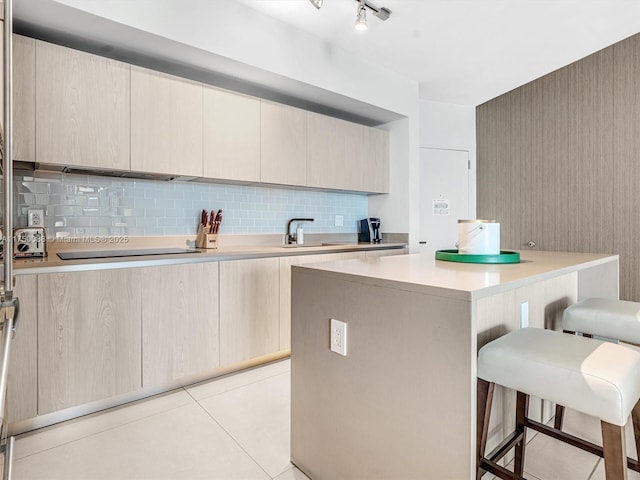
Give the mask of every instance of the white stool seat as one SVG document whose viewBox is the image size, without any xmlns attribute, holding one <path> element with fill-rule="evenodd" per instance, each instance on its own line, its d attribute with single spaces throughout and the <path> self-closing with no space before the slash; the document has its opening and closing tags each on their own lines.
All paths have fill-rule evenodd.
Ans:
<svg viewBox="0 0 640 480">
<path fill-rule="evenodd" d="M 527 328 L 511 332 L 485 345 L 478 353 L 478 378 L 531 395 L 552 401 L 615 425 L 624 426 L 627 422 L 630 414 L 640 397 L 640 353 L 632 349 L 615 344 L 543 329 Z"/>
<path fill-rule="evenodd" d="M 583 333 L 620 340 L 630 343 L 640 344 L 640 303 L 620 300 L 599 298 L 590 298 L 579 302 L 567 308 L 563 315 L 562 326 L 564 330 Z"/>
</svg>

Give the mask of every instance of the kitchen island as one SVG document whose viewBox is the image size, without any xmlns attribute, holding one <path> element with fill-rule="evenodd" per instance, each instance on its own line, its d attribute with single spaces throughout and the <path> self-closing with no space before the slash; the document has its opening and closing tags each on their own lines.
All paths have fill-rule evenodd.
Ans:
<svg viewBox="0 0 640 480">
<path fill-rule="evenodd" d="M 444 262 L 423 254 L 294 266 L 292 273 L 292 394 L 291 460 L 313 480 L 412 479 L 465 480 L 475 478 L 476 398 L 476 354 L 480 346 L 522 325 L 559 329 L 563 309 L 580 299 L 593 296 L 618 298 L 618 255 L 522 251 L 520 264 L 485 265 Z M 496 393 L 488 446 L 489 450 L 513 427 L 515 395 L 500 388 Z M 330 318 L 347 322 L 346 356 L 330 351 Z M 552 414 L 551 404 L 531 399 L 531 417 L 547 420 Z"/>
</svg>

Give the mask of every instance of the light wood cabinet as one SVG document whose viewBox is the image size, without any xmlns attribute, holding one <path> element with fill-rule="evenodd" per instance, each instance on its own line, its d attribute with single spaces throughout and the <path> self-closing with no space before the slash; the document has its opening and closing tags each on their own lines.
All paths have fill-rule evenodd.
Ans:
<svg viewBox="0 0 640 480">
<path fill-rule="evenodd" d="M 361 159 L 362 162 L 363 182 L 362 190 L 374 193 L 388 193 L 389 189 L 389 136 L 388 132 L 377 128 L 363 127 L 364 131 L 364 150 L 365 154 Z"/>
<path fill-rule="evenodd" d="M 356 181 L 345 177 L 352 174 L 345 171 L 346 148 L 346 136 L 342 128 L 347 122 L 343 122 L 331 117 L 314 113 L 307 112 L 307 133 L 308 137 L 307 158 L 307 185 L 312 187 L 341 189 Z"/>
<path fill-rule="evenodd" d="M 291 346 L 291 266 L 295 265 L 353 259 L 361 259 L 365 258 L 365 252 L 345 252 L 343 253 L 305 255 L 286 257 L 280 257 L 280 291 L 279 299 L 280 309 L 279 340 L 280 350 L 288 350 Z"/>
<path fill-rule="evenodd" d="M 158 385 L 187 376 L 215 368 L 219 366 L 219 311 L 218 288 L 218 263 L 198 263 L 144 268 L 143 272 L 142 301 L 142 379 L 144 387 Z"/>
<path fill-rule="evenodd" d="M 365 252 L 365 256 L 368 258 L 388 256 L 402 255 L 408 253 L 408 248 L 401 248 L 399 249 L 395 249 L 373 250 L 369 250 Z"/>
<path fill-rule="evenodd" d="M 279 347 L 279 258 L 263 258 L 220 262 L 220 364 L 223 366 L 278 351 Z"/>
<path fill-rule="evenodd" d="M 35 39 L 13 34 L 13 109 L 13 159 L 35 162 Z M 0 51 L 4 50 L 4 34 L 3 30 L 4 24 L 0 22 Z M 4 88 L 4 75 L 0 75 L 0 93 Z M 0 109 L 0 123 L 3 123 L 3 111 Z M 4 98 L 0 98 L 0 104 L 4 105 Z"/>
<path fill-rule="evenodd" d="M 305 111 L 284 105 L 263 101 L 261 103 L 261 120 L 260 124 L 261 146 L 261 181 L 267 183 L 302 186 L 307 185 L 307 116 Z"/>
<path fill-rule="evenodd" d="M 131 170 L 135 171 L 192 176 L 203 176 L 203 84 L 139 67 L 131 66 Z"/>
<path fill-rule="evenodd" d="M 130 66 L 124 63 L 36 40 L 36 159 L 42 163 L 128 170 L 130 155 L 130 87 Z"/>
<path fill-rule="evenodd" d="M 204 176 L 210 178 L 260 182 L 260 100 L 252 97 L 236 94 L 204 85 L 204 100 L 203 105 L 204 113 Z"/>
<path fill-rule="evenodd" d="M 43 414 L 141 389 L 141 296 L 140 287 L 142 278 L 140 269 L 117 269 L 38 275 L 38 414 Z"/>
<path fill-rule="evenodd" d="M 24 36 L 13 35 L 13 79 L 13 159 L 32 162 L 36 161 L 35 141 L 35 40 Z M 0 74 L 0 92 L 3 91 L 4 79 Z M 3 35 L 0 39 L 0 50 L 4 48 Z"/>
<path fill-rule="evenodd" d="M 389 159 L 388 132 L 335 118 L 309 112 L 307 120 L 308 142 L 307 173 L 307 185 L 312 187 L 381 193 L 388 192 Z"/>
<path fill-rule="evenodd" d="M 7 423 L 13 423 L 17 421 L 35 417 L 37 412 L 37 275 L 18 275 L 16 279 L 14 295 L 18 297 L 20 304 L 18 323 L 15 336 L 12 341 L 7 388 Z"/>
</svg>

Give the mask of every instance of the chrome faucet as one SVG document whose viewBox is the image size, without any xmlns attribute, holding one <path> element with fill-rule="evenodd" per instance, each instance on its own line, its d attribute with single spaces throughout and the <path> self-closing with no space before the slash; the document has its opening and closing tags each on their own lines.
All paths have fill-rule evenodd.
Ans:
<svg viewBox="0 0 640 480">
<path fill-rule="evenodd" d="M 290 234 L 290 227 L 293 222 L 312 222 L 315 220 L 312 218 L 293 218 L 288 221 L 285 234 L 284 241 L 285 244 L 292 244 L 296 243 L 297 239 L 296 234 Z"/>
</svg>

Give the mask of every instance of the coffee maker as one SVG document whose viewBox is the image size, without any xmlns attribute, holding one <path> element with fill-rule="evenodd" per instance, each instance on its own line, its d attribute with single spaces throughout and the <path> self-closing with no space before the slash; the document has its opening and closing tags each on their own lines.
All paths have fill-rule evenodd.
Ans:
<svg viewBox="0 0 640 480">
<path fill-rule="evenodd" d="M 359 221 L 359 230 L 358 241 L 362 243 L 381 243 L 381 239 L 380 226 L 381 222 L 379 218 L 370 217 L 372 218 L 363 219 Z"/>
</svg>

